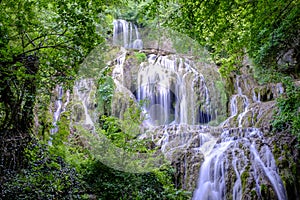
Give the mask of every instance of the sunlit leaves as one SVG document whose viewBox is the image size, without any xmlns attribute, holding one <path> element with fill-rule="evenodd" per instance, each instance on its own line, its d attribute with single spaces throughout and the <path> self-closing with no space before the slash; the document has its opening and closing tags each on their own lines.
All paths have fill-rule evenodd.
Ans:
<svg viewBox="0 0 300 200">
<path fill-rule="evenodd" d="M 6 101 L 6 109 L 8 113 L 21 112 L 20 116 L 26 113 L 32 113 L 33 104 L 25 111 L 21 105 L 26 104 L 25 102 L 35 102 L 31 99 L 26 98 L 33 95 L 33 98 L 38 90 L 41 93 L 49 94 L 55 85 L 63 83 L 65 87 L 69 87 L 72 83 L 78 71 L 79 64 L 83 61 L 90 51 L 98 45 L 102 45 L 107 37 L 108 29 L 105 13 L 101 15 L 104 9 L 121 1 L 117 0 L 106 2 L 98 0 L 94 1 L 66 0 L 51 1 L 45 0 L 38 1 L 34 0 L 18 0 L 14 1 L 4 0 L 0 2 L 0 7 L 2 11 L 0 15 L 0 78 L 5 88 L 2 88 L 0 95 L 1 101 Z M 35 57 L 36 61 L 34 65 L 28 65 L 26 60 L 31 57 Z M 13 102 L 18 102 L 19 106 L 13 105 Z M 13 120 L 15 124 L 19 124 L 17 120 Z M 25 90 L 23 89 L 25 85 L 29 87 Z M 7 123 L 11 122 L 7 119 Z"/>
<path fill-rule="evenodd" d="M 295 85 L 290 78 L 286 77 L 282 79 L 286 89 L 286 94 L 277 99 L 277 105 L 279 110 L 277 115 L 274 116 L 274 120 L 272 124 L 277 131 L 282 131 L 286 130 L 291 132 L 293 134 L 298 138 L 298 141 L 300 141 L 300 101 L 299 103 L 300 95 L 300 88 L 295 86 Z"/>
<path fill-rule="evenodd" d="M 254 58 L 255 64 L 264 65 L 270 65 L 269 60 L 276 60 L 276 52 L 281 51 L 287 51 L 287 44 L 291 46 L 291 40 L 299 40 L 298 33 L 300 26 L 299 2 L 294 0 L 286 1 L 281 0 L 279 1 L 252 1 L 246 0 L 224 1 L 213 0 L 193 1 L 182 1 L 164 0 L 158 6 L 155 2 L 144 1 L 149 3 L 147 11 L 148 16 L 159 17 L 161 24 L 171 27 L 182 33 L 184 33 L 195 39 L 202 45 L 208 48 L 214 58 L 218 58 L 215 62 L 223 64 L 222 71 L 226 74 L 240 65 L 242 56 L 247 54 Z M 232 57 L 230 62 L 234 61 L 235 67 L 229 67 L 233 63 L 228 63 L 228 57 Z M 176 9 L 168 9 L 173 4 Z M 226 57 L 222 58 L 224 53 L 226 51 Z M 156 9 L 161 11 L 157 13 Z"/>
</svg>

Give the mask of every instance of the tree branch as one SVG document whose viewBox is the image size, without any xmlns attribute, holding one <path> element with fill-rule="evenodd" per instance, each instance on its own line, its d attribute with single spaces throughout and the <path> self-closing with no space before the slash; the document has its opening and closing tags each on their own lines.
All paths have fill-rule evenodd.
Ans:
<svg viewBox="0 0 300 200">
<path fill-rule="evenodd" d="M 25 33 L 25 35 L 29 41 L 29 42 L 27 45 L 26 44 L 24 48 L 29 45 L 30 42 L 35 48 L 37 46 L 35 45 L 33 40 L 31 40 L 31 39 L 27 33 Z"/>
<path fill-rule="evenodd" d="M 57 48 L 65 48 L 75 50 L 74 48 L 67 46 L 62 45 L 67 43 L 68 42 L 63 42 L 65 43 L 62 43 L 54 45 L 40 46 L 33 49 L 31 49 L 29 50 L 24 52 L 23 54 L 26 54 L 32 52 L 37 51 L 41 49 L 54 48 L 54 49 Z"/>
<path fill-rule="evenodd" d="M 28 45 L 33 44 L 36 48 L 36 44 L 35 46 L 34 41 L 38 40 L 44 37 L 51 36 L 64 36 L 64 35 L 67 31 L 69 29 L 65 29 L 62 33 L 56 33 L 44 34 L 32 40 L 33 39 L 30 39 L 28 35 L 27 36 L 27 32 L 26 35 L 29 41 L 25 46 L 25 49 Z M 40 45 L 42 42 L 39 44 Z"/>
</svg>

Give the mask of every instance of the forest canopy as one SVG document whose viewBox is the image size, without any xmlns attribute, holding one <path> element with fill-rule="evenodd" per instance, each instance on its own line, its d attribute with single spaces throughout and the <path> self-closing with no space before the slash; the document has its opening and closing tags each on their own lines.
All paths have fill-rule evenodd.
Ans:
<svg viewBox="0 0 300 200">
<path fill-rule="evenodd" d="M 239 68 L 245 55 L 250 56 L 256 65 L 266 70 L 277 71 L 287 74 L 291 73 L 295 74 L 299 73 L 299 45 L 300 15 L 299 2 L 295 0 L 286 1 L 282 0 L 274 1 L 275 0 L 263 1 L 255 0 L 251 1 L 247 0 L 233 1 L 206 0 L 202 1 L 174 1 L 170 0 L 158 1 L 153 0 L 139 6 L 142 11 L 147 17 L 140 15 L 136 15 L 136 20 L 142 22 L 144 18 L 154 20 L 160 25 L 171 27 L 179 32 L 184 33 L 194 39 L 209 50 L 215 61 L 221 65 L 220 73 L 227 74 L 231 71 Z M 287 51 L 293 55 L 288 60 L 285 58 Z"/>
</svg>

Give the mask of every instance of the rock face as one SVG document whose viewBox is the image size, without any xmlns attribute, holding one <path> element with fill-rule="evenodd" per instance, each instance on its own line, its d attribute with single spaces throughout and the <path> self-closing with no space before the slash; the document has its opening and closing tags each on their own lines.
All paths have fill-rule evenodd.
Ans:
<svg viewBox="0 0 300 200">
<path fill-rule="evenodd" d="M 96 110 L 96 104 L 97 104 L 95 95 L 96 91 L 96 85 L 94 80 L 92 79 L 81 79 L 77 81 L 76 81 L 74 86 L 72 100 L 72 104 L 70 105 L 72 113 L 71 115 L 72 119 L 71 120 L 73 124 L 73 126 L 78 125 L 82 125 L 85 129 L 93 131 L 94 129 L 94 124 L 97 120 L 98 116 Z"/>
<path fill-rule="evenodd" d="M 272 84 L 260 86 L 254 82 L 250 76 L 244 74 L 232 77 L 232 94 L 226 108 L 222 100 L 222 91 L 204 76 L 208 74 L 216 78 L 217 71 L 208 73 L 204 67 L 174 55 L 163 56 L 152 54 L 146 55 L 148 59 L 140 63 L 136 60 L 134 51 L 124 51 L 122 55 L 114 62 L 113 75 L 116 85 L 116 97 L 114 109 L 120 109 L 115 114 L 123 113 L 129 98 L 135 101 L 146 100 L 148 104 L 142 108 L 148 117 L 144 122 L 145 134 L 151 136 L 156 145 L 161 147 L 161 151 L 177 170 L 176 175 L 176 183 L 178 187 L 192 191 L 197 188 L 194 193 L 194 199 L 259 199 L 263 198 L 274 199 L 287 199 L 288 195 L 285 188 L 285 184 L 282 180 L 273 153 L 270 131 L 270 124 L 275 106 L 275 99 L 285 91 L 281 84 Z M 216 123 L 225 110 L 229 111 L 229 117 L 221 123 Z M 219 105 L 224 106 L 220 111 Z"/>
<path fill-rule="evenodd" d="M 259 85 L 252 77 L 247 63 L 245 63 L 240 75 L 233 75 L 224 82 L 221 78 L 215 65 L 200 62 L 193 57 L 180 56 L 176 55 L 176 44 L 169 39 L 166 52 L 162 49 L 126 51 L 115 61 L 113 76 L 118 88 L 117 93 L 126 94 L 117 99 L 114 108 L 124 104 L 122 100 L 127 101 L 123 96 L 127 96 L 136 101 L 146 101 L 143 107 L 146 118 L 143 125 L 146 131 L 145 135 L 149 135 L 176 169 L 176 182 L 177 186 L 194 192 L 193 199 L 276 199 L 299 198 L 296 188 L 299 181 L 297 173 L 299 156 L 298 150 L 294 147 L 292 152 L 284 149 L 283 140 L 278 140 L 276 134 L 272 135 L 270 123 L 272 117 L 276 112 L 276 99 L 285 92 L 282 84 Z M 296 143 L 295 139 L 287 133 L 281 133 L 282 138 L 288 138 Z M 138 54 L 143 54 L 148 58 L 138 62 Z M 293 177 L 292 183 L 287 181 L 286 175 Z M 287 168 L 293 166 L 294 172 L 290 172 Z M 293 159 L 288 158 L 293 153 Z M 152 43 L 147 40 L 146 44 Z M 292 162 L 288 165 L 287 160 Z M 124 111 L 115 112 L 119 114 Z"/>
</svg>

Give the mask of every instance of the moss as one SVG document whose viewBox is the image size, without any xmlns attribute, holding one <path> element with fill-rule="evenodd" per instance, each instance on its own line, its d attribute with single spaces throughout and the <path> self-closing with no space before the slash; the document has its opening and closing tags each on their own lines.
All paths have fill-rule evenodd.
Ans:
<svg viewBox="0 0 300 200">
<path fill-rule="evenodd" d="M 283 146 L 283 150 L 286 152 L 290 151 L 289 150 L 289 148 L 288 144 L 284 144 Z"/>
<path fill-rule="evenodd" d="M 264 111 L 263 110 L 263 115 L 262 113 L 259 119 L 257 119 L 256 125 L 255 123 L 255 127 L 263 127 L 264 122 L 268 122 L 272 120 L 272 112 L 268 112 L 268 110 Z"/>
<path fill-rule="evenodd" d="M 250 176 L 247 167 L 246 169 L 241 175 L 242 189 L 244 191 L 245 191 L 247 184 L 247 180 L 249 177 Z"/>
<path fill-rule="evenodd" d="M 262 193 L 267 190 L 267 186 L 264 184 L 263 183 L 260 187 L 260 190 Z"/>
<path fill-rule="evenodd" d="M 257 198 L 257 194 L 256 190 L 252 189 L 254 190 L 251 190 L 250 195 L 251 193 L 251 199 L 259 199 Z"/>
<path fill-rule="evenodd" d="M 260 188 L 260 192 L 263 199 L 269 199 L 268 189 L 267 185 L 263 184 L 261 184 Z"/>
<path fill-rule="evenodd" d="M 278 144 L 274 144 L 273 147 L 273 154 L 276 161 L 276 166 L 277 164 L 278 166 L 277 161 L 280 156 L 279 156 L 281 151 L 280 150 L 277 145 Z"/>
<path fill-rule="evenodd" d="M 232 118 L 231 123 L 230 125 L 233 126 L 233 127 L 238 125 L 238 119 L 237 121 L 238 117 L 238 114 L 236 115 Z"/>
<path fill-rule="evenodd" d="M 256 122 L 257 121 L 258 113 L 256 111 L 253 116 L 253 121 Z"/>
<path fill-rule="evenodd" d="M 120 52 L 120 48 L 118 47 L 114 47 L 108 51 L 106 51 L 108 52 L 104 54 L 104 58 L 103 58 L 105 63 L 106 63 L 112 60 L 117 57 L 118 53 Z"/>
<path fill-rule="evenodd" d="M 140 63 L 144 62 L 147 58 L 146 54 L 144 53 L 134 52 L 134 55 L 136 59 L 138 62 L 139 63 Z"/>
<path fill-rule="evenodd" d="M 291 168 L 293 170 L 291 170 L 294 175 L 297 175 L 297 164 L 294 162 L 293 161 Z"/>
</svg>

